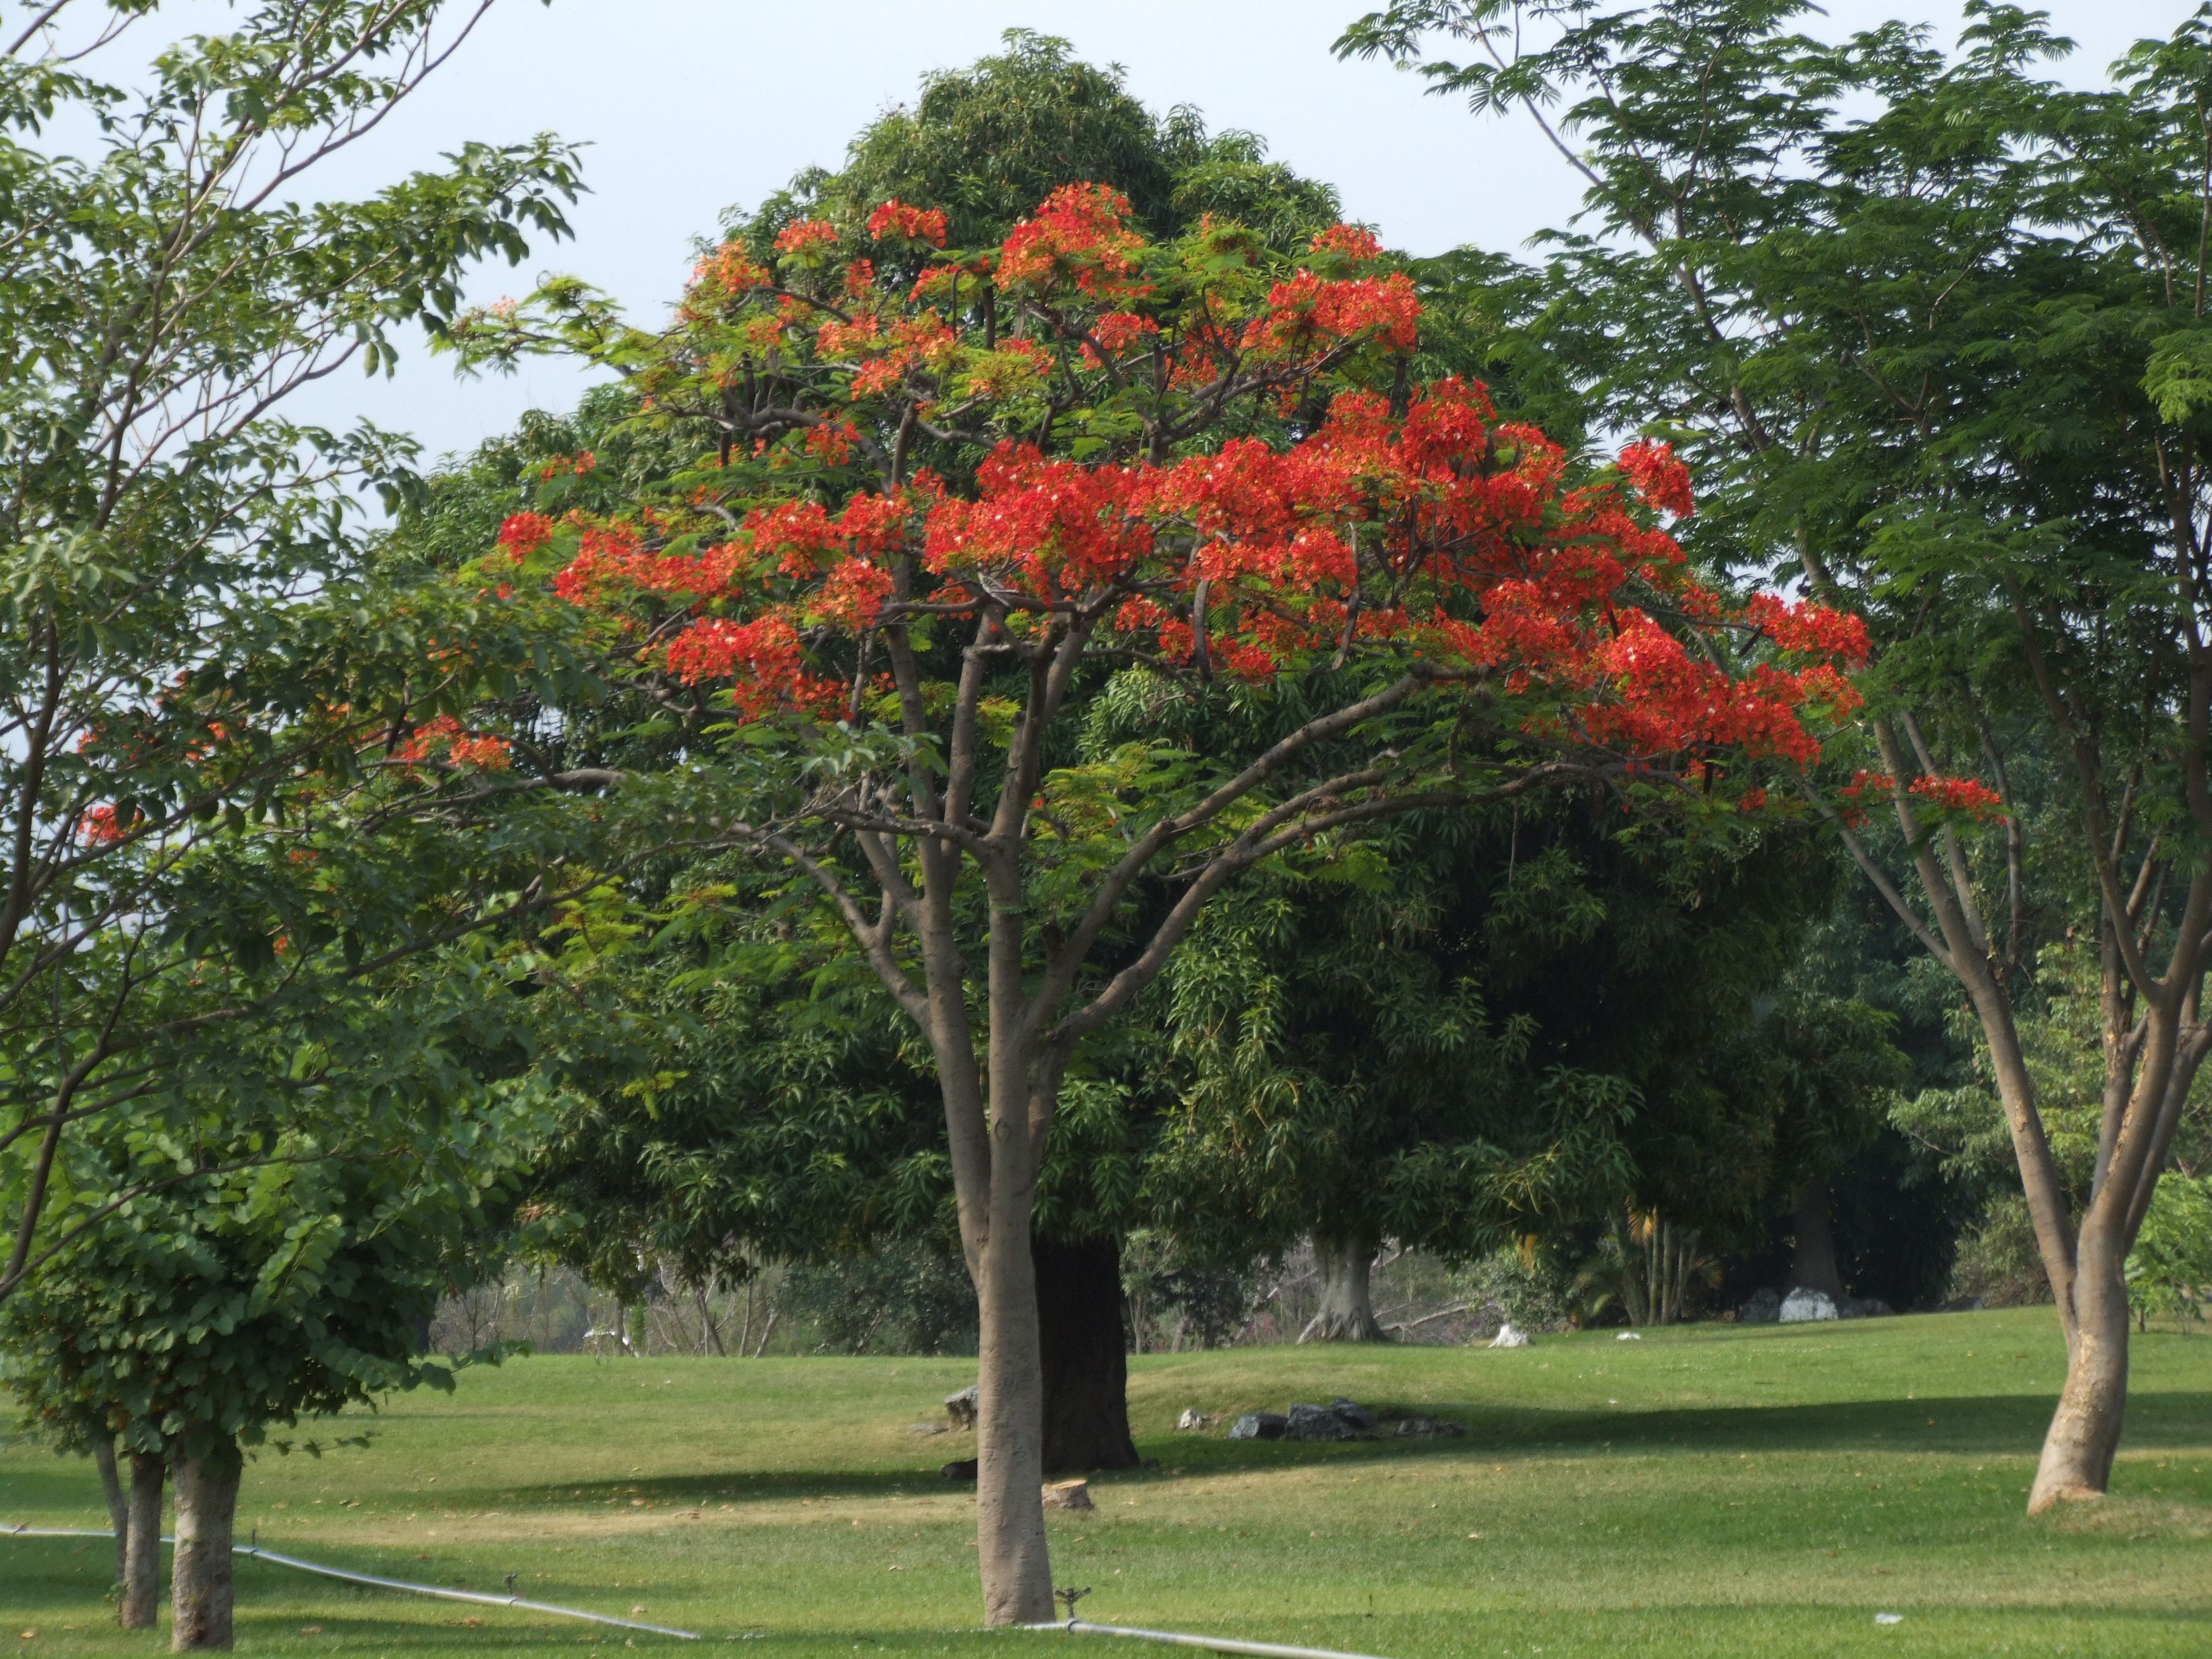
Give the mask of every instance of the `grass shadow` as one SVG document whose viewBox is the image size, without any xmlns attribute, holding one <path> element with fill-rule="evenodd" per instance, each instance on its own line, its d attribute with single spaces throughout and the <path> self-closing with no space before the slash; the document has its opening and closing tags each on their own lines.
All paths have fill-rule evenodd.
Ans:
<svg viewBox="0 0 2212 1659">
<path fill-rule="evenodd" d="M 1387 1431 L 1375 1440 L 1336 1443 L 1231 1442 L 1219 1436 L 1149 1435 L 1139 1437 L 1143 1467 L 1101 1474 L 1102 1481 L 1159 1482 L 1183 1476 L 1341 1462 L 1483 1459 L 1580 1452 L 1833 1453 L 1904 1450 L 1977 1455 L 2033 1457 L 2040 1445 L 2054 1401 L 2041 1393 L 1827 1402 L 1595 1411 L 1465 1401 L 1373 1402 L 1379 1414 L 1450 1418 L 1466 1425 L 1462 1437 L 1400 1438 Z M 944 1480 L 933 1464 L 890 1471 L 726 1471 L 574 1483 L 536 1489 L 454 1487 L 443 1498 L 456 1505 L 569 1507 L 594 1501 L 614 1510 L 966 1494 L 973 1486 Z M 2124 1450 L 2200 1444 L 2212 1436 L 2212 1392 L 2160 1392 L 2131 1401 Z M 971 1453 L 972 1442 L 947 1440 L 947 1450 Z"/>
<path fill-rule="evenodd" d="M 1231 1442 L 1218 1438 L 1146 1437 L 1143 1449 L 1164 1461 L 1159 1467 L 1131 1474 L 1160 1478 L 1341 1461 L 1475 1458 L 1593 1450 L 1838 1453 L 1905 1450 L 1998 1456 L 2037 1455 L 2056 1401 L 2038 1394 L 1925 1397 L 1868 1401 L 1596 1411 L 1425 1401 L 1416 1408 L 1376 1401 L 1377 1414 L 1449 1418 L 1466 1425 L 1462 1437 L 1401 1439 L 1387 1432 L 1376 1440 L 1334 1443 Z M 2201 1444 L 2212 1438 L 2212 1393 L 2163 1392 L 2131 1401 L 2123 1450 Z"/>
</svg>

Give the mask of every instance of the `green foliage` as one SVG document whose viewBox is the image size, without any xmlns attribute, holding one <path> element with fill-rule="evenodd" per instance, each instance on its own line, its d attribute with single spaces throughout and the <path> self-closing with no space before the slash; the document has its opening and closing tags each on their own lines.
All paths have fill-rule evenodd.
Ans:
<svg viewBox="0 0 2212 1659">
<path fill-rule="evenodd" d="M 1575 1308 L 1573 1276 L 1543 1249 L 1516 1247 L 1498 1249 L 1471 1263 L 1460 1275 L 1468 1301 L 1495 1306 L 1504 1320 L 1525 1331 L 1548 1330 L 1567 1321 Z"/>
<path fill-rule="evenodd" d="M 2170 1173 L 2160 1182 L 2126 1267 L 2130 1304 L 2141 1316 L 2162 1315 L 2202 1322 L 2207 1303 L 2212 1300 L 2212 1182 L 2182 1173 Z"/>
<path fill-rule="evenodd" d="M 813 1328 L 824 1351 L 834 1353 L 969 1354 L 976 1349 L 977 1322 L 974 1290 L 958 1258 L 926 1242 L 895 1237 L 870 1253 L 794 1267 L 785 1279 L 775 1300 L 779 1313 Z"/>
<path fill-rule="evenodd" d="M 467 1244 L 489 1227 L 543 1131 L 547 1103 L 526 1074 L 485 1084 L 513 999 L 504 980 L 459 962 L 425 973 L 414 995 L 357 1009 L 353 1047 L 289 1055 L 293 1091 L 187 1097 L 161 1119 L 98 1120 L 76 1139 L 75 1174 L 97 1190 L 136 1190 L 76 1225 L 52 1261 L 0 1307 L 1 1374 L 39 1430 L 72 1447 L 115 1435 L 143 1452 L 203 1457 L 237 1443 L 258 1444 L 270 1429 L 425 1382 L 451 1388 L 451 1369 L 420 1358 L 438 1298 L 468 1275 Z M 455 988 L 470 986 L 486 1004 L 471 1006 Z M 355 1061 L 331 1077 L 330 1061 Z"/>
<path fill-rule="evenodd" d="M 1405 824 L 1337 854 L 1300 861 L 1218 900 L 1165 976 L 1157 1018 L 1176 1091 L 1148 1187 L 1181 1231 L 1277 1247 L 1310 1230 L 1330 1238 L 1394 1238 L 1464 1259 L 1537 1232 L 1560 1244 L 1632 1201 L 1694 1226 L 1743 1231 L 1769 1201 L 1829 1169 L 1872 1132 L 1899 1073 L 1885 1019 L 1861 1003 L 1787 986 L 1785 973 L 1806 908 L 1829 890 L 1825 861 L 1789 832 L 1698 842 L 1619 835 L 1580 802 Z"/>
<path fill-rule="evenodd" d="M 1128 196 L 1139 222 L 1157 236 L 1187 229 L 1207 214 L 1243 224 L 1278 248 L 1295 248 L 1340 217 L 1336 192 L 1265 159 L 1265 143 L 1255 134 L 1231 131 L 1209 137 L 1199 112 L 1186 106 L 1157 117 L 1126 90 L 1118 67 L 1102 68 L 1071 57 L 1068 41 L 1024 29 L 1008 30 L 1002 52 L 966 67 L 927 74 L 915 101 L 880 116 L 854 140 L 839 172 L 809 170 L 745 222 L 747 240 L 763 250 L 787 223 L 822 215 L 856 222 L 886 198 L 942 207 L 953 246 L 994 245 L 1059 185 L 1084 180 L 1112 185 Z"/>
<path fill-rule="evenodd" d="M 1122 1286 L 1134 1351 L 1221 1347 L 1233 1341 L 1251 1318 L 1261 1284 L 1260 1264 L 1253 1260 L 1204 1255 L 1174 1233 L 1139 1227 L 1122 1240 Z"/>
<path fill-rule="evenodd" d="M 1974 0 L 1954 47 L 1902 21 L 1819 39 L 1816 8 L 1797 1 L 1397 0 L 1347 30 L 1340 51 L 1393 58 L 1476 111 L 1544 123 L 1586 181 L 1581 216 L 1547 237 L 1540 264 L 1471 270 L 1501 361 L 1558 366 L 1528 395 L 1581 404 L 1586 428 L 1656 428 L 1692 459 L 1701 504 L 1684 544 L 1710 566 L 1856 609 L 1875 641 L 1866 720 L 1824 757 L 1828 818 L 1882 884 L 1894 916 L 1994 1019 L 2001 1046 L 2017 1026 L 2036 1090 L 2004 1103 L 2023 1125 L 2021 1165 L 1990 1082 L 1934 1076 L 1899 1124 L 1938 1152 L 1985 1215 L 1992 1274 L 2010 1274 L 2021 1206 L 1995 1189 L 2015 1166 L 2050 1210 L 2089 1218 L 2100 1146 L 2124 1176 L 2096 1222 L 2123 1237 L 2160 1173 L 2159 1103 L 2191 1093 L 2194 1050 L 2150 1036 L 2203 981 L 2206 836 L 2205 525 L 2212 522 L 2212 352 L 2205 330 L 2206 112 L 2212 107 L 2212 9 L 2198 6 L 2088 84 L 2061 82 L 2050 67 L 2072 50 L 2046 13 Z M 1973 779 L 2003 803 L 2004 828 L 1930 811 L 1914 779 Z M 1869 814 L 1869 789 L 1897 808 Z M 2053 1144 L 2055 1179 L 2034 1147 Z"/>
<path fill-rule="evenodd" d="M 9 27 L 0 61 L 0 183 L 9 252 L 0 279 L 0 811 L 11 854 L 0 881 L 0 1209 L 8 1230 L 3 1297 L 82 1221 L 142 1179 L 112 1135 L 79 1158 L 73 1141 L 106 1115 L 157 1121 L 179 1101 L 285 1086 L 292 1053 L 314 1051 L 405 957 L 521 904 L 556 863 L 557 812 L 502 817 L 494 804 L 521 795 L 510 750 L 551 700 L 589 694 L 536 611 L 368 567 L 351 495 L 372 485 L 396 501 L 413 490 L 410 443 L 365 425 L 343 434 L 288 422 L 283 399 L 350 363 L 387 371 L 402 330 L 442 331 L 472 261 L 525 255 L 526 234 L 558 235 L 578 184 L 573 154 L 550 137 L 501 149 L 473 145 L 359 202 L 313 199 L 313 169 L 410 94 L 444 50 L 438 0 L 255 0 L 228 15 L 228 33 L 188 37 L 127 74 L 94 70 L 135 44 L 151 3 L 52 9 Z M 487 727 L 468 762 L 434 735 L 464 711 Z"/>
<path fill-rule="evenodd" d="M 568 1108 L 532 1182 L 532 1204 L 546 1247 L 602 1285 L 636 1295 L 664 1261 L 688 1283 L 739 1282 L 762 1261 L 831 1261 L 863 1254 L 882 1236 L 933 1237 L 940 1252 L 951 1237 L 940 1102 L 923 1045 L 809 893 L 762 877 L 744 860 L 679 866 L 659 905 L 647 910 L 610 888 L 594 916 L 578 908 L 556 923 L 556 975 L 577 1006 L 610 1011 L 570 1024 L 547 1065 L 575 1081 Z"/>
</svg>

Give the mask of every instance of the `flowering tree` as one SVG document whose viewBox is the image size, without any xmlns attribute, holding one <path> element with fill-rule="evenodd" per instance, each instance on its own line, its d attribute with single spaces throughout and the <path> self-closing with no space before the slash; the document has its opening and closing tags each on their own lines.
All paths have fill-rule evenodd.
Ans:
<svg viewBox="0 0 2212 1659">
<path fill-rule="evenodd" d="M 1479 385 L 1414 382 L 1419 304 L 1369 234 L 1339 225 L 1286 264 L 1232 225 L 1148 244 L 1110 189 L 1064 186 L 991 250 L 945 252 L 939 211 L 889 200 L 859 223 L 794 222 L 766 265 L 731 245 L 703 260 L 673 328 L 658 338 L 628 331 L 571 284 L 468 320 L 463 339 L 487 356 L 565 341 L 630 372 L 644 421 L 712 434 L 712 453 L 616 512 L 560 511 L 575 468 L 553 469 L 541 507 L 508 520 L 488 572 L 544 580 L 602 623 L 606 652 L 701 755 L 671 800 L 717 843 L 751 847 L 813 882 L 935 1056 L 964 1249 L 981 1308 L 980 1559 L 990 1622 L 1042 1621 L 1053 1609 L 1040 1500 L 1040 1393 L 1030 1219 L 1046 1133 L 1080 1046 L 1155 980 L 1214 893 L 1263 860 L 1314 856 L 1391 815 L 1572 785 L 1739 793 L 1713 763 L 1721 756 L 1812 757 L 1806 714 L 1852 699 L 1832 659 L 1858 647 L 1851 623 L 1777 601 L 1736 617 L 1692 578 L 1656 515 L 1691 510 L 1687 474 L 1662 444 L 1632 444 L 1613 474 L 1573 486 L 1564 452 L 1532 428 L 1498 422 Z"/>
</svg>

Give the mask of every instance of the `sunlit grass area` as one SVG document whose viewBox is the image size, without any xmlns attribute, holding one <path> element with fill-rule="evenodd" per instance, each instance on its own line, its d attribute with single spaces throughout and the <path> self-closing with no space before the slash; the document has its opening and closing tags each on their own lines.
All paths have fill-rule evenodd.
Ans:
<svg viewBox="0 0 2212 1659">
<path fill-rule="evenodd" d="M 2212 1337 L 2154 1333 L 2137 1340 L 2126 1448 L 2110 1500 L 2035 1522 L 2021 1508 L 2063 1358 L 2052 1316 L 2033 1310 L 1802 1328 L 1708 1327 L 1543 1339 L 1528 1350 L 1266 1348 L 1134 1359 L 1131 1398 L 1146 1469 L 1094 1480 L 1095 1511 L 1053 1517 L 1056 1581 L 1089 1589 L 1085 1618 L 1340 1648 L 1406 1659 L 1448 1655 L 2203 1654 L 2212 1650 Z M 936 1474 L 967 1437 L 915 1433 L 972 1374 L 971 1360 L 627 1360 L 540 1358 L 465 1375 L 455 1395 L 409 1395 L 344 1425 L 372 1431 L 368 1448 L 262 1458 L 248 1469 L 240 1523 L 272 1547 L 361 1571 L 495 1592 L 513 1572 L 524 1595 L 757 1643 L 760 1654 L 1039 1652 L 1100 1638 L 980 1632 L 970 1496 Z M 623 1633 L 542 1617 L 349 1589 L 246 1560 L 239 1565 L 240 1650 L 266 1654 L 471 1655 L 624 1644 Z M 113 1628 L 105 1541 L 0 1540 L 1 1651 L 88 1656 L 163 1648 Z M 1220 1415 L 1342 1394 L 1382 1411 L 1457 1419 L 1463 1437 L 1297 1446 L 1176 1432 L 1184 1407 Z M 0 1453 L 0 1522 L 57 1526 L 105 1523 L 92 1468 L 20 1443 Z"/>
</svg>

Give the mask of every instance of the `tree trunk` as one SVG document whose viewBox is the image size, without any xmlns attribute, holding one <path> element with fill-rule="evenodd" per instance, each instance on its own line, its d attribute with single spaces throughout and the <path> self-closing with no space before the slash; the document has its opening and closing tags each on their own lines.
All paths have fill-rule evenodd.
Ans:
<svg viewBox="0 0 2212 1659">
<path fill-rule="evenodd" d="M 2128 1369 L 2129 1313 L 2124 1272 L 2124 1254 L 2093 1220 L 2081 1239 L 2073 1283 L 2075 1334 L 2061 1398 L 2049 1428 L 2029 1499 L 2029 1514 L 2039 1514 L 2059 1503 L 2100 1498 L 2107 1487 L 2124 1422 Z"/>
<path fill-rule="evenodd" d="M 975 1267 L 980 1337 L 977 1437 L 978 1546 L 987 1626 L 1045 1623 L 1053 1616 L 1052 1584 L 1042 1504 L 1043 1400 L 1036 1283 L 1025 1204 L 1018 1220 L 1001 1192 Z"/>
<path fill-rule="evenodd" d="M 1809 1183 L 1801 1193 L 1796 1205 L 1793 1224 L 1795 1240 L 1789 1287 L 1820 1291 L 1839 1303 L 1845 1294 L 1838 1264 L 1832 1229 L 1828 1188 L 1823 1180 Z"/>
<path fill-rule="evenodd" d="M 1334 1242 L 1316 1236 L 1314 1242 L 1320 1290 L 1320 1309 L 1301 1334 L 1298 1341 L 1381 1341 L 1388 1340 L 1375 1316 L 1371 1298 L 1370 1275 L 1376 1241 L 1367 1237 Z"/>
<path fill-rule="evenodd" d="M 230 1649 L 233 1644 L 234 1597 L 232 1552 L 235 1510 L 243 1460 L 234 1444 L 223 1444 L 202 1460 L 179 1454 L 175 1460 L 176 1537 L 173 1570 L 173 1652 Z"/>
<path fill-rule="evenodd" d="M 113 1439 L 104 1437 L 94 1443 L 91 1454 L 100 1475 L 115 1542 L 115 1581 L 119 1584 L 125 1578 L 129 1525 L 129 1504 L 120 1480 Z"/>
<path fill-rule="evenodd" d="M 125 1629 L 151 1629 L 156 1627 L 161 1584 L 161 1528 L 165 1463 L 160 1456 L 134 1451 L 131 1455 L 131 1478 L 125 1534 L 120 1623 Z"/>
<path fill-rule="evenodd" d="M 1139 1461 L 1127 1424 L 1126 1344 L 1118 1239 L 1109 1237 L 1070 1243 L 1036 1238 L 1033 1242 L 1042 1390 L 1043 1468 L 1048 1474 L 1135 1468 Z"/>
</svg>

